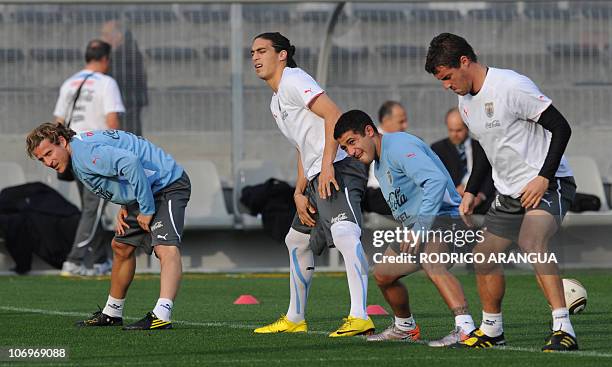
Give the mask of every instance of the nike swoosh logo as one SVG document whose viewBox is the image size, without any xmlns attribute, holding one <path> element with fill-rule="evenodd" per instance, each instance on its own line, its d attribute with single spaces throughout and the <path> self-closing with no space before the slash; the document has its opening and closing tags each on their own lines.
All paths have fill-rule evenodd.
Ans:
<svg viewBox="0 0 612 367">
<path fill-rule="evenodd" d="M 347 333 L 355 332 L 356 331 L 361 331 L 359 330 L 349 330 L 347 331 L 337 331 L 336 333 L 341 335 Z"/>
</svg>

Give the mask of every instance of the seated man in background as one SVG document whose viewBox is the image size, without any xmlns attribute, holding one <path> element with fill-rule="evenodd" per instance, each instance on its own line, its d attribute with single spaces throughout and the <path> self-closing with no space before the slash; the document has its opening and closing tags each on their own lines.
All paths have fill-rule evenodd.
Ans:
<svg viewBox="0 0 612 367">
<path fill-rule="evenodd" d="M 448 137 L 436 142 L 431 145 L 432 150 L 438 155 L 448 171 L 459 194 L 463 196 L 467 182 L 472 170 L 474 160 L 485 156 L 483 149 L 477 141 L 470 138 L 468 129 L 462 119 L 458 109 L 455 106 L 446 113 L 445 120 L 448 132 Z M 485 214 L 490 206 L 494 196 L 494 188 L 491 169 L 489 169 L 484 180 L 481 184 L 479 194 L 475 197 L 476 205 L 475 214 Z"/>
<path fill-rule="evenodd" d="M 393 100 L 388 100 L 381 105 L 378 112 L 379 121 L 378 132 L 382 134 L 386 133 L 403 132 L 407 130 L 408 126 L 408 121 L 406 111 L 401 103 Z M 379 183 L 374 174 L 374 169 L 372 164 L 369 169 L 369 174 L 366 191 L 362 204 L 364 212 L 373 212 L 385 215 L 391 215 L 391 212 L 381 192 Z"/>
<path fill-rule="evenodd" d="M 104 309 L 96 312 L 90 318 L 80 322 L 79 326 L 114 326 L 123 324 L 122 314 L 126 295 L 134 276 L 136 263 L 135 254 L 136 247 L 142 247 L 149 255 L 154 251 L 160 262 L 160 296 L 152 312 L 148 312 L 144 318 L 123 328 L 126 330 L 148 330 L 173 328 L 170 319 L 174 301 L 181 281 L 182 267 L 179 248 L 182 237 L 185 209 L 190 197 L 191 187 L 188 176 L 169 154 L 146 140 L 129 133 L 117 130 L 92 131 L 78 134 L 61 123 L 43 123 L 29 133 L 26 139 L 27 154 L 60 173 L 66 171 L 71 165 L 75 177 L 90 191 L 102 199 L 122 205 L 117 216 L 116 234 L 112 242 L 114 259 L 112 267 L 110 292 Z"/>
</svg>

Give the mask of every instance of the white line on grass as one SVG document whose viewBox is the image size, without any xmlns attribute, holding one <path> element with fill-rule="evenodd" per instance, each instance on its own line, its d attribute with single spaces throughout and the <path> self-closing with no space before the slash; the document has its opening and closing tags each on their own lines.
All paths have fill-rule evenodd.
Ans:
<svg viewBox="0 0 612 367">
<path fill-rule="evenodd" d="M 9 306 L 0 306 L 0 310 L 50 315 L 80 317 L 86 317 L 92 314 L 88 313 L 39 309 L 25 308 Z M 227 327 L 235 329 L 239 329 L 252 330 L 260 325 L 240 324 L 225 322 L 199 322 L 180 320 L 176 320 L 172 323 L 183 325 L 194 326 L 217 327 Z M 605 353 L 593 351 L 574 351 L 567 352 L 567 356 L 580 356 L 587 357 L 612 358 L 612 353 Z M 509 346 L 491 348 L 495 350 L 510 351 L 536 353 L 542 353 L 541 349 Z M 309 334 L 326 335 L 330 332 L 322 331 L 316 331 L 310 330 Z M 127 320 L 137 320 L 137 317 L 123 317 Z M 233 360 L 237 362 L 242 362 L 242 360 Z"/>
</svg>

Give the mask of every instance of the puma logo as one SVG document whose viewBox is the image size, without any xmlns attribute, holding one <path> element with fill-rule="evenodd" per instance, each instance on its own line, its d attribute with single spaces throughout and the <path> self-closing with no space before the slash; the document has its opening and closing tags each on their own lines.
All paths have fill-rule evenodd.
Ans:
<svg viewBox="0 0 612 367">
<path fill-rule="evenodd" d="M 547 200 L 543 198 L 541 198 L 541 201 L 545 203 L 550 207 L 551 207 L 552 202 L 551 200 Z"/>
<path fill-rule="evenodd" d="M 163 236 L 158 234 L 157 237 L 159 239 L 167 240 L 167 237 L 168 233 L 164 234 Z"/>
</svg>

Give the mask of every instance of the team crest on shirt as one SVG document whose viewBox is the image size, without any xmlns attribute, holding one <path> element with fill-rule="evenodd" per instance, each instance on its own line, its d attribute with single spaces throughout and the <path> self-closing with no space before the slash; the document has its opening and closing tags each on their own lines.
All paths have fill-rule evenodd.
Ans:
<svg viewBox="0 0 612 367">
<path fill-rule="evenodd" d="M 486 115 L 488 118 L 492 118 L 494 115 L 494 106 L 493 102 L 488 102 L 486 103 L 485 103 L 484 107 Z"/>
<path fill-rule="evenodd" d="M 386 173 L 388 181 L 390 185 L 393 185 L 393 178 L 391 173 L 388 169 L 386 172 Z"/>
<path fill-rule="evenodd" d="M 282 121 L 285 121 L 286 120 L 288 116 L 288 112 L 280 110 L 282 111 L 280 111 L 281 113 L 281 117 Z"/>
<path fill-rule="evenodd" d="M 119 135 L 117 130 L 112 129 L 108 129 L 103 131 L 102 134 L 111 138 L 117 140 L 119 139 Z"/>
</svg>

